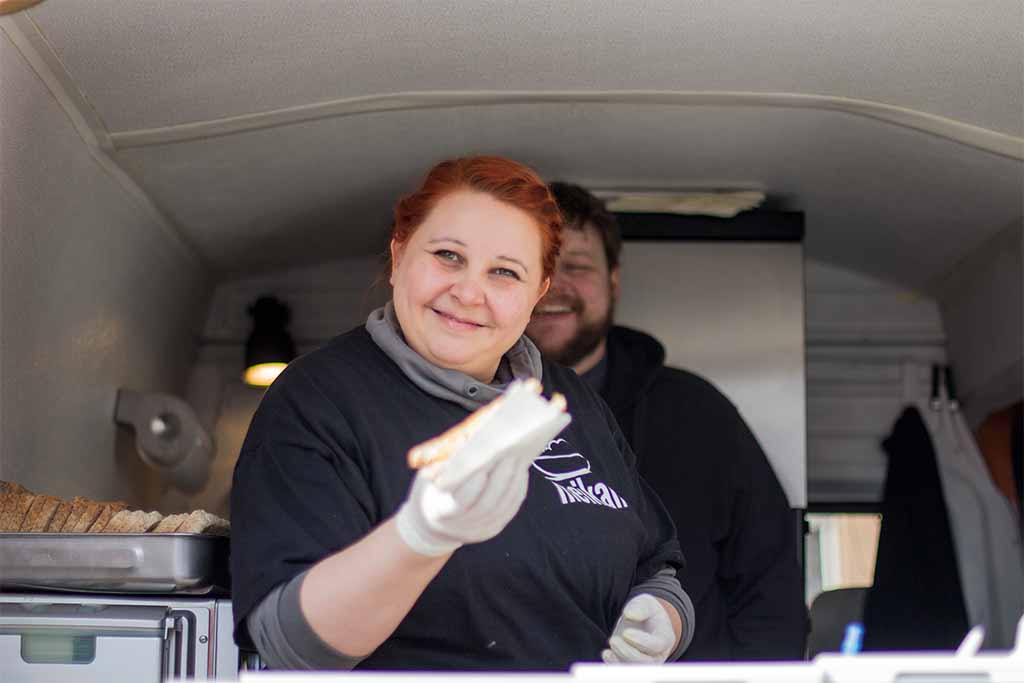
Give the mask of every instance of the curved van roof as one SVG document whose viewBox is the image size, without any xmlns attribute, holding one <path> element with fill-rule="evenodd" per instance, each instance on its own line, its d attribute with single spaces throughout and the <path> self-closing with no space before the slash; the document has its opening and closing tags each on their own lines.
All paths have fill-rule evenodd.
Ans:
<svg viewBox="0 0 1024 683">
<path fill-rule="evenodd" d="M 275 0 L 201 3 L 124 2 L 45 3 L 2 20 L 3 30 L 54 91 L 101 163 L 150 207 L 186 251 L 221 277 L 379 252 L 383 245 L 392 201 L 439 157 L 494 152 L 526 161 L 544 174 L 607 190 L 760 189 L 772 205 L 805 211 L 807 256 L 913 288 L 931 289 L 976 248 L 1021 218 L 1024 169 L 1024 5 L 1015 0 L 963 4 L 882 1 L 809 3 L 764 0 L 729 3 L 489 2 L 280 3 Z"/>
</svg>

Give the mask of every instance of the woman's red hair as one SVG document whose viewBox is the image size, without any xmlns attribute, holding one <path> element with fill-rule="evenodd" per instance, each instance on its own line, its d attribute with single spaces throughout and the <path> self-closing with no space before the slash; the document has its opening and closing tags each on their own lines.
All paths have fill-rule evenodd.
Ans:
<svg viewBox="0 0 1024 683">
<path fill-rule="evenodd" d="M 482 192 L 525 212 L 533 218 L 541 234 L 543 277 L 552 276 L 561 244 L 562 219 L 557 205 L 549 189 L 536 172 L 524 165 L 506 158 L 490 156 L 478 156 L 443 161 L 434 166 L 427 174 L 419 189 L 399 200 L 394 209 L 394 222 L 392 238 L 400 245 L 408 241 L 440 199 L 456 190 L 467 189 Z"/>
</svg>

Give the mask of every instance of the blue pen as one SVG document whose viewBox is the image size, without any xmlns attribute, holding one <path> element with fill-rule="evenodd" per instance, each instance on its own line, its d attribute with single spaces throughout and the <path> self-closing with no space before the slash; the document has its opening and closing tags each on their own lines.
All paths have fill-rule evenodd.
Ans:
<svg viewBox="0 0 1024 683">
<path fill-rule="evenodd" d="M 863 624 L 859 622 L 850 622 L 846 627 L 843 640 L 840 647 L 841 654 L 848 655 L 853 655 L 859 653 L 862 647 L 864 628 Z"/>
</svg>

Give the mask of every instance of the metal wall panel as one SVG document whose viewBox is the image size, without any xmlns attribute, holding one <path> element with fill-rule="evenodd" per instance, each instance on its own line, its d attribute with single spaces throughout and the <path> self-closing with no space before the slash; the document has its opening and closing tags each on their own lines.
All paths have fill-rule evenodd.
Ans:
<svg viewBox="0 0 1024 683">
<path fill-rule="evenodd" d="M 803 256 L 801 244 L 745 242 L 704 243 L 674 242 L 631 242 L 625 247 L 622 266 L 622 295 L 616 315 L 617 322 L 654 334 L 666 347 L 668 364 L 697 372 L 716 384 L 735 404 L 762 445 L 793 507 L 806 507 L 806 443 Z"/>
</svg>

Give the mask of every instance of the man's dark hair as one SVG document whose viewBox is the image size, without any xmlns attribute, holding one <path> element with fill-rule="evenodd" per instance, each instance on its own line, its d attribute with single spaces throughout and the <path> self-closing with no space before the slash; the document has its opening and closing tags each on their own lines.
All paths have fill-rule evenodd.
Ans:
<svg viewBox="0 0 1024 683">
<path fill-rule="evenodd" d="M 561 211 L 564 228 L 583 230 L 588 223 L 594 227 L 601 237 L 608 264 L 609 270 L 618 267 L 622 244 L 620 228 L 614 215 L 607 210 L 604 202 L 580 186 L 558 181 L 549 183 L 549 187 Z"/>
</svg>

